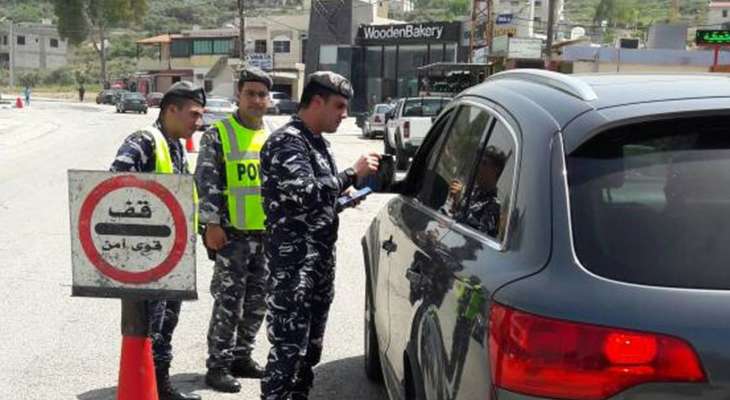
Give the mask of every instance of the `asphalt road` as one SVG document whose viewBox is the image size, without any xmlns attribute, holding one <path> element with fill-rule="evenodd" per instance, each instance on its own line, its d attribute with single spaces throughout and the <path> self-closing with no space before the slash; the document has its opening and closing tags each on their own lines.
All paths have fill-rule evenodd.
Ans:
<svg viewBox="0 0 730 400">
<path fill-rule="evenodd" d="M 119 300 L 71 297 L 71 267 L 67 175 L 69 169 L 107 170 L 123 138 L 137 128 L 147 125 L 156 118 L 157 109 L 146 115 L 116 114 L 111 106 L 78 105 L 36 102 L 30 107 L 22 109 L 0 109 L 0 223 L 0 258 L 3 268 L 0 290 L 0 392 L 10 399 L 64 399 L 97 400 L 115 399 L 121 342 Z M 342 213 L 337 255 L 336 297 L 331 310 L 322 362 L 315 370 L 316 380 L 311 399 L 387 399 L 384 388 L 367 382 L 363 370 L 363 299 L 364 277 L 360 240 L 370 221 L 388 199 L 388 195 L 375 194 L 359 206 Z M 173 342 L 175 358 L 172 367 L 173 382 L 185 390 L 193 390 L 205 399 L 259 398 L 259 382 L 242 379 L 243 392 L 236 395 L 216 393 L 205 386 L 206 333 L 212 304 L 209 288 L 212 266 L 199 246 L 197 264 L 198 300 L 185 303 Z M 362 139 L 352 120 L 347 120 L 337 134 L 329 135 L 340 169 L 352 164 L 359 154 L 372 150 L 382 151 L 382 142 Z M 264 363 L 269 345 L 261 330 L 253 357 Z M 271 117 L 266 123 L 274 127 L 284 123 L 287 117 Z"/>
</svg>

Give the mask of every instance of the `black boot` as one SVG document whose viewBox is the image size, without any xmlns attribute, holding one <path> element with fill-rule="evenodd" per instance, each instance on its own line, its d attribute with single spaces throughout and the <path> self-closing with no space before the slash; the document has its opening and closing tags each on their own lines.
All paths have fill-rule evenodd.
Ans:
<svg viewBox="0 0 730 400">
<path fill-rule="evenodd" d="M 241 384 L 231 375 L 227 369 L 223 368 L 210 368 L 207 373 L 205 379 L 206 384 L 216 390 L 221 392 L 232 393 L 238 393 L 241 389 Z"/>
<path fill-rule="evenodd" d="M 238 359 L 234 361 L 231 367 L 231 374 L 236 377 L 243 378 L 250 378 L 259 379 L 263 378 L 264 374 L 264 369 L 255 361 L 252 358 L 249 357 L 241 359 Z"/>
<path fill-rule="evenodd" d="M 201 400 L 200 395 L 189 393 L 188 394 L 180 392 L 172 387 L 169 376 L 169 370 L 166 368 L 156 369 L 157 388 L 159 400 Z"/>
</svg>

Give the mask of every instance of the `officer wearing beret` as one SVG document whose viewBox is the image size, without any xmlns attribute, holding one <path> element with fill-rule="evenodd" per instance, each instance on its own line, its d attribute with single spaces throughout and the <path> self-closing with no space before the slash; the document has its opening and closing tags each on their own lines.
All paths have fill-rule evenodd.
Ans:
<svg viewBox="0 0 730 400">
<path fill-rule="evenodd" d="M 329 308 L 334 296 L 335 250 L 338 229 L 337 198 L 350 192 L 357 179 L 377 171 L 379 159 L 375 153 L 360 157 L 353 167 L 338 172 L 329 143 L 321 134 L 335 132 L 343 119 L 347 117 L 348 104 L 353 92 L 349 81 L 340 75 L 330 72 L 315 72 L 308 77 L 301 99 L 299 113 L 270 136 L 261 152 L 262 192 L 266 217 L 267 234 L 265 246 L 270 273 L 267 282 L 267 335 L 271 345 L 264 377 L 262 381 L 262 399 L 306 399 L 313 382 L 313 367 L 320 361 L 323 339 Z"/>
<path fill-rule="evenodd" d="M 171 86 L 164 95 L 160 105 L 161 109 L 158 120 L 151 126 L 133 133 L 127 137 L 119 149 L 110 170 L 114 172 L 145 172 L 189 174 L 186 152 L 179 140 L 190 138 L 202 123 L 203 109 L 206 103 L 206 97 L 203 89 L 187 81 L 181 81 Z M 158 394 L 159 400 L 200 400 L 198 395 L 181 393 L 172 387 L 169 377 L 169 370 L 172 357 L 172 335 L 177 324 L 181 307 L 181 300 L 147 301 L 147 311 L 150 323 L 149 334 L 153 343 L 153 355 L 156 372 Z"/>
<path fill-rule="evenodd" d="M 235 377 L 261 378 L 264 370 L 251 357 L 255 337 L 261 325 L 265 312 L 264 291 L 266 264 L 263 252 L 264 214 L 260 191 L 259 152 L 268 135 L 264 127 L 263 117 L 269 105 L 269 92 L 273 84 L 271 78 L 260 69 L 249 67 L 241 71 L 238 83 L 239 105 L 237 112 L 216 123 L 202 136 L 195 177 L 200 198 L 199 221 L 204 227 L 204 244 L 215 261 L 211 289 L 214 302 L 207 338 L 208 348 L 206 383 L 214 389 L 224 392 L 238 392 L 242 388 Z"/>
</svg>

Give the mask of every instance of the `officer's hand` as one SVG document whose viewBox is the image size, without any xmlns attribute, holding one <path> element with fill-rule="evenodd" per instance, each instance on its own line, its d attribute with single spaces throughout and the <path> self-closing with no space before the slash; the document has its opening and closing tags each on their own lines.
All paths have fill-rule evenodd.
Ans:
<svg viewBox="0 0 730 400">
<path fill-rule="evenodd" d="M 358 190 L 353 187 L 350 187 L 344 191 L 343 194 L 347 196 L 352 197 L 355 192 Z M 360 204 L 363 200 L 363 198 L 359 198 L 361 199 L 355 200 L 351 203 L 351 207 L 355 207 Z"/>
<path fill-rule="evenodd" d="M 372 174 L 378 171 L 380 156 L 377 152 L 372 152 L 368 154 L 361 156 L 353 166 L 353 168 L 357 176 L 361 178 Z"/>
<path fill-rule="evenodd" d="M 208 224 L 206 228 L 205 235 L 204 239 L 206 247 L 210 248 L 218 252 L 227 242 L 227 237 L 224 231 L 220 225 L 216 224 Z"/>
</svg>

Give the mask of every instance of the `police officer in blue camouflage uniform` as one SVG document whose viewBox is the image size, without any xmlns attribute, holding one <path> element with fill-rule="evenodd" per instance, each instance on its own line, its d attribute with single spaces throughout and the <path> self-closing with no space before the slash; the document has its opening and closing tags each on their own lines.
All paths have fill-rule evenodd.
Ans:
<svg viewBox="0 0 730 400">
<path fill-rule="evenodd" d="M 186 154 L 180 140 L 190 138 L 202 123 L 203 108 L 207 102 L 203 89 L 188 82 L 182 81 L 171 86 L 161 101 L 161 109 L 159 118 L 152 126 L 133 133 L 127 137 L 119 149 L 110 170 L 114 172 L 154 172 L 184 174 L 189 174 Z M 147 301 L 150 326 L 149 331 L 153 344 L 153 355 L 156 372 L 158 395 L 160 400 L 200 400 L 199 395 L 181 393 L 172 387 L 169 376 L 169 369 L 172 358 L 172 335 L 177 324 L 181 306 L 181 300 Z M 166 161 L 172 165 L 165 165 Z"/>
<path fill-rule="evenodd" d="M 315 72 L 309 76 L 302 95 L 298 114 L 269 137 L 261 153 L 262 191 L 266 216 L 266 230 L 265 248 L 269 261 L 269 276 L 267 282 L 267 335 L 271 345 L 264 377 L 262 381 L 262 399 L 306 399 L 313 382 L 313 367 L 320 361 L 324 334 L 329 308 L 334 296 L 335 246 L 339 224 L 336 203 L 338 196 L 350 194 L 356 181 L 377 171 L 379 158 L 375 153 L 360 157 L 353 167 L 338 172 L 329 143 L 321 134 L 335 132 L 342 120 L 346 118 L 349 100 L 353 93 L 350 83 L 343 76 L 330 72 Z"/>
<path fill-rule="evenodd" d="M 269 92 L 274 82 L 265 72 L 257 68 L 250 67 L 241 71 L 238 84 L 239 106 L 237 112 L 217 122 L 203 135 L 195 175 L 200 197 L 200 223 L 204 225 L 204 243 L 215 260 L 211 291 L 214 301 L 208 334 L 208 351 L 206 383 L 218 391 L 237 392 L 242 388 L 235 377 L 262 378 L 263 370 L 251 357 L 255 337 L 262 323 L 266 309 L 264 300 L 266 265 L 263 252 L 264 214 L 260 191 L 259 154 L 261 147 L 268 136 L 264 127 L 263 117 L 269 105 Z"/>
</svg>

